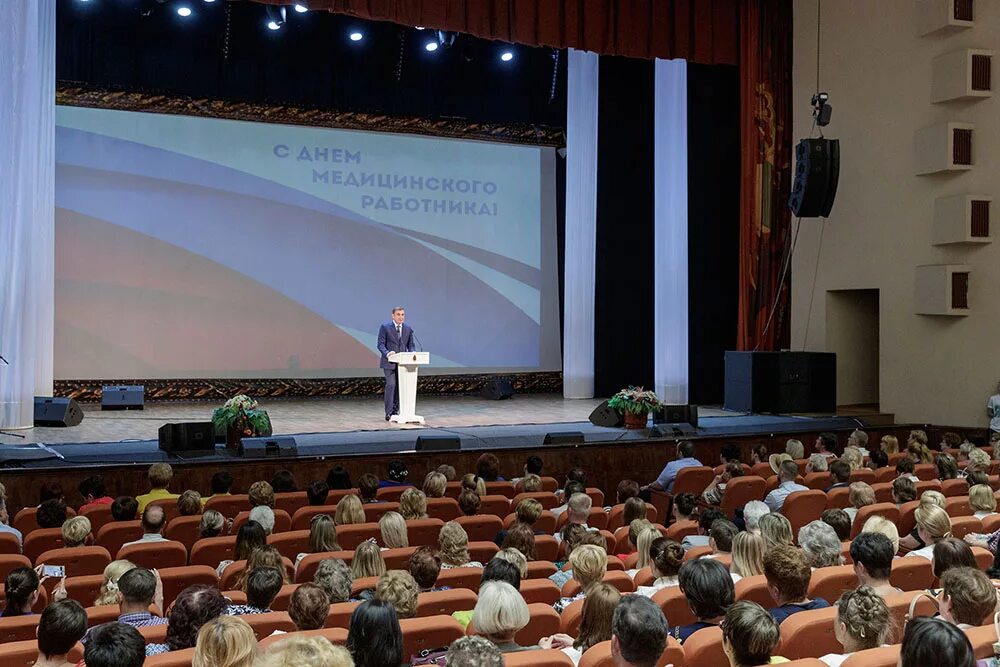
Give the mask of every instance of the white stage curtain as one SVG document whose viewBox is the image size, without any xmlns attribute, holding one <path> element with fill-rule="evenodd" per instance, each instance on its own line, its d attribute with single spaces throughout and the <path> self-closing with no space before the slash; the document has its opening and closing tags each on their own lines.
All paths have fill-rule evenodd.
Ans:
<svg viewBox="0 0 1000 667">
<path fill-rule="evenodd" d="M 659 60 L 655 62 L 654 111 L 654 333 L 654 386 L 660 399 L 671 404 L 688 403 L 689 383 L 688 334 L 688 212 L 687 79 L 686 60 Z"/>
<path fill-rule="evenodd" d="M 30 427 L 33 422 L 33 397 L 52 394 L 54 317 L 54 129 L 55 100 L 55 22 L 56 0 L 19 0 L 3 3 L 4 12 L 0 27 L 0 183 L 0 353 L 10 364 L 0 363 L 0 428 Z"/>
<path fill-rule="evenodd" d="M 597 165 L 598 111 L 598 54 L 569 49 L 568 74 L 565 230 L 563 378 L 564 398 L 592 398 L 594 394 L 594 345 Z"/>
</svg>

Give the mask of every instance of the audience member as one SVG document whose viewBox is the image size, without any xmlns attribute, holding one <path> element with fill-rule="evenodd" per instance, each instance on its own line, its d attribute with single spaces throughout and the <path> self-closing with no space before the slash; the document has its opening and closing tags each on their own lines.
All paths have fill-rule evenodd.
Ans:
<svg viewBox="0 0 1000 667">
<path fill-rule="evenodd" d="M 634 551 L 637 555 L 635 566 L 627 570 L 627 574 L 634 579 L 640 570 L 650 566 L 652 555 L 651 551 L 653 543 L 663 535 L 647 519 L 633 521 L 629 526 L 629 543 L 635 547 Z M 557 581 L 557 585 L 562 585 L 566 581 Z"/>
<path fill-rule="evenodd" d="M 888 467 L 889 463 L 889 457 L 884 451 L 880 450 L 869 451 L 868 459 L 869 457 L 868 465 L 867 467 L 872 470 L 877 470 Z"/>
<path fill-rule="evenodd" d="M 267 481 L 259 481 L 252 483 L 248 490 L 248 497 L 251 509 L 260 506 L 265 506 L 273 509 L 275 500 L 273 487 Z"/>
<path fill-rule="evenodd" d="M 202 500 L 200 495 L 197 491 L 191 490 L 186 490 L 178 496 L 177 507 L 177 511 L 180 516 L 194 516 L 202 514 L 203 506 Z"/>
<path fill-rule="evenodd" d="M 738 444 L 730 442 L 731 443 L 724 443 L 720 449 L 720 464 L 725 465 L 729 463 L 741 463 L 741 448 Z"/>
<path fill-rule="evenodd" d="M 488 452 L 481 455 L 477 461 L 476 466 L 476 475 L 482 478 L 487 482 L 504 481 L 500 474 L 500 466 L 499 459 L 494 455 Z"/>
<path fill-rule="evenodd" d="M 83 607 L 75 600 L 63 600 L 48 605 L 41 614 L 37 628 L 38 657 L 34 663 L 35 667 L 70 667 L 77 662 L 68 660 L 67 655 L 83 637 L 87 629 L 87 614 Z"/>
<path fill-rule="evenodd" d="M 480 587 L 478 599 L 472 614 L 472 623 L 477 633 L 497 645 L 502 653 L 516 652 L 538 648 L 537 646 L 522 646 L 516 643 L 515 638 L 516 633 L 526 626 L 531 618 L 526 603 L 518 591 L 508 583 L 497 581 L 490 581 Z"/>
<path fill-rule="evenodd" d="M 258 653 L 257 639 L 251 626 L 242 619 L 229 616 L 223 616 L 204 623 L 197 634 L 194 655 L 191 662 L 191 667 L 252 667 L 255 663 Z"/>
<path fill-rule="evenodd" d="M 211 494 L 208 498 L 203 498 L 203 503 L 207 503 L 208 500 L 215 497 L 222 497 L 231 495 L 231 491 L 234 481 L 232 474 L 227 471 L 221 471 L 214 474 L 210 481 L 210 486 Z"/>
<path fill-rule="evenodd" d="M 828 524 L 820 520 L 815 520 L 800 528 L 798 536 L 798 543 L 810 567 L 819 568 L 842 565 L 843 561 L 841 554 L 841 542 L 833 528 Z"/>
<path fill-rule="evenodd" d="M 833 489 L 849 487 L 849 483 L 851 470 L 849 464 L 840 460 L 830 462 L 829 467 L 831 486 L 826 489 L 826 493 Z"/>
<path fill-rule="evenodd" d="M 257 568 L 274 568 L 279 572 L 284 584 L 290 584 L 291 582 L 284 560 L 280 552 L 274 546 L 268 545 L 255 550 L 249 557 L 243 570 L 237 577 L 234 584 L 235 589 L 246 592 L 248 585 L 248 578 Z"/>
<path fill-rule="evenodd" d="M 888 455 L 898 453 L 899 449 L 898 439 L 892 435 L 883 435 L 880 440 L 880 449 Z"/>
<path fill-rule="evenodd" d="M 561 613 L 568 605 L 577 600 L 585 598 L 590 588 L 603 579 L 607 571 L 607 553 L 595 545 L 579 545 L 573 549 L 569 556 L 569 563 L 571 564 L 572 578 L 580 584 L 580 591 L 574 596 L 560 598 L 553 606 L 556 611 Z"/>
<path fill-rule="evenodd" d="M 329 514 L 320 514 L 312 517 L 310 523 L 309 546 L 309 553 L 298 553 L 295 564 L 296 568 L 303 558 L 312 553 L 324 553 L 341 551 L 337 536 L 336 526 Z"/>
<path fill-rule="evenodd" d="M 867 482 L 854 482 L 849 485 L 849 501 L 851 506 L 844 509 L 853 523 L 857 515 L 859 509 L 863 507 L 876 504 L 876 499 L 874 490 Z"/>
<path fill-rule="evenodd" d="M 258 505 L 250 510 L 248 518 L 250 521 L 254 521 L 260 525 L 267 536 L 273 534 L 275 523 L 275 516 L 272 508 L 265 505 Z"/>
<path fill-rule="evenodd" d="M 808 487 L 796 482 L 798 474 L 798 465 L 793 461 L 789 460 L 781 463 L 778 473 L 779 485 L 766 496 L 764 501 L 771 512 L 780 512 L 784 504 L 786 498 L 792 493 L 800 491 L 809 491 Z"/>
<path fill-rule="evenodd" d="M 591 530 L 587 523 L 592 505 L 592 499 L 584 493 L 577 493 L 570 497 L 567 503 L 567 524 L 576 524 L 580 525 L 586 530 Z M 557 543 L 561 542 L 562 537 L 559 532 L 554 535 Z M 643 516 L 645 513 L 645 508 L 643 505 Z"/>
<path fill-rule="evenodd" d="M 61 528 L 67 518 L 67 509 L 65 503 L 60 499 L 50 499 L 42 502 L 37 508 L 35 517 L 37 525 L 41 528 Z"/>
<path fill-rule="evenodd" d="M 377 498 L 377 493 L 379 486 L 379 481 L 377 477 L 370 473 L 365 473 L 358 479 L 358 489 L 361 502 L 366 503 L 375 503 L 379 502 Z"/>
<path fill-rule="evenodd" d="M 473 491 L 468 489 L 462 489 L 458 499 L 459 508 L 464 516 L 473 516 L 479 513 L 481 505 L 481 499 L 480 495 Z"/>
<path fill-rule="evenodd" d="M 317 630 L 323 628 L 326 622 L 331 602 L 327 593 L 318 585 L 311 583 L 302 583 L 295 589 L 289 599 L 288 613 L 298 631 Z"/>
<path fill-rule="evenodd" d="M 969 505 L 974 511 L 973 516 L 980 519 L 996 514 L 997 503 L 991 487 L 987 484 L 979 484 L 970 488 L 969 495 Z"/>
<path fill-rule="evenodd" d="M 286 469 L 280 469 L 273 474 L 271 484 L 274 493 L 289 493 L 298 491 L 298 487 L 297 482 L 292 472 Z"/>
<path fill-rule="evenodd" d="M 157 500 L 170 499 L 178 498 L 178 495 L 170 492 L 168 488 L 172 479 L 173 475 L 172 467 L 166 463 L 154 463 L 148 470 L 147 475 L 150 487 L 150 491 L 135 498 L 138 503 L 137 512 L 142 513 L 148 504 Z"/>
<path fill-rule="evenodd" d="M 14 535 L 18 542 L 19 546 L 23 545 L 23 537 L 20 531 L 10 526 L 10 518 L 7 506 L 6 499 L 0 494 L 0 533 L 9 533 Z"/>
<path fill-rule="evenodd" d="M 538 475 L 530 474 L 520 480 L 518 488 L 522 492 L 531 493 L 542 492 L 542 483 L 541 479 Z"/>
<path fill-rule="evenodd" d="M 146 657 L 146 647 L 145 640 L 136 628 L 119 623 L 107 623 L 97 626 L 90 632 L 88 641 L 85 648 L 83 663 L 88 667 L 142 667 Z"/>
<path fill-rule="evenodd" d="M 351 563 L 351 575 L 354 580 L 371 577 L 379 577 L 386 572 L 386 566 L 378 545 L 371 541 L 367 541 L 360 544 L 355 550 L 354 556 Z"/>
<path fill-rule="evenodd" d="M 750 532 L 756 534 L 760 534 L 760 529 L 759 524 L 762 517 L 770 513 L 769 507 L 762 501 L 754 500 L 747 503 L 743 508 L 743 518 L 745 529 Z"/>
<path fill-rule="evenodd" d="M 914 516 L 919 539 L 925 546 L 913 550 L 905 555 L 921 557 L 931 560 L 933 556 L 933 545 L 938 541 L 952 536 L 950 519 L 946 511 L 935 504 L 926 503 L 922 499 L 920 504 L 915 511 Z"/>
<path fill-rule="evenodd" d="M 816 452 L 821 454 L 830 459 L 838 458 L 839 454 L 839 444 L 836 434 L 825 432 L 819 435 L 814 443 L 814 447 Z"/>
<path fill-rule="evenodd" d="M 793 544 L 792 530 L 791 525 L 787 518 L 780 514 L 776 513 L 770 513 L 761 518 L 760 523 L 760 533 L 765 542 L 765 550 L 769 551 L 778 546 L 785 546 Z"/>
<path fill-rule="evenodd" d="M 563 504 L 552 509 L 551 511 L 557 518 L 568 509 L 568 500 L 577 494 L 586 494 L 586 489 L 583 483 L 571 479 L 564 487 L 563 492 Z"/>
<path fill-rule="evenodd" d="M 958 478 L 958 467 L 956 461 L 952 455 L 945 453 L 936 455 L 935 462 L 938 478 L 942 481 Z"/>
<path fill-rule="evenodd" d="M 989 579 L 986 574 L 974 567 L 954 567 L 940 576 L 941 591 L 938 598 L 940 615 L 945 620 L 953 623 L 963 630 L 980 626 L 991 621 L 997 604 L 997 590 Z"/>
<path fill-rule="evenodd" d="M 862 527 L 861 532 L 872 532 L 881 534 L 888 538 L 892 545 L 893 554 L 899 553 L 900 540 L 896 524 L 883 516 L 876 515 L 869 518 Z"/>
<path fill-rule="evenodd" d="M 852 472 L 861 469 L 863 465 L 863 456 L 861 452 L 857 447 L 847 446 L 844 450 L 840 460 L 848 464 L 849 467 Z"/>
<path fill-rule="evenodd" d="M 166 515 L 162 507 L 158 505 L 148 505 L 142 514 L 141 522 L 143 530 L 143 536 L 138 540 L 124 543 L 123 547 L 129 546 L 133 544 L 142 544 L 152 542 L 163 542 L 168 541 L 163 537 L 162 532 L 166 524 Z"/>
<path fill-rule="evenodd" d="M 917 496 L 915 484 L 913 480 L 905 476 L 895 478 L 892 484 L 892 493 L 893 501 L 898 507 L 905 503 L 915 500 Z"/>
<path fill-rule="evenodd" d="M 804 554 L 800 550 L 790 546 L 777 546 L 764 555 L 764 571 L 769 591 L 776 604 L 770 611 L 779 624 L 790 615 L 807 610 L 829 607 L 829 602 L 819 597 L 811 599 L 806 596 L 811 576 L 811 569 Z"/>
<path fill-rule="evenodd" d="M 848 436 L 847 446 L 857 448 L 864 457 L 869 455 L 868 449 L 869 437 L 867 433 L 860 429 L 856 429 Z"/>
<path fill-rule="evenodd" d="M 904 477 L 915 483 L 920 479 L 914 474 L 915 466 L 914 461 L 909 457 L 898 460 L 896 466 L 897 477 Z"/>
<path fill-rule="evenodd" d="M 326 479 L 326 483 L 329 489 L 336 490 L 347 490 L 353 488 L 351 477 L 348 471 L 342 465 L 336 465 L 328 473 Z"/>
<path fill-rule="evenodd" d="M 716 519 L 712 524 L 709 533 L 709 545 L 712 549 L 712 554 L 707 557 L 713 557 L 723 554 L 731 554 L 732 540 L 739 531 L 736 525 L 726 519 Z"/>
<path fill-rule="evenodd" d="M 437 471 L 444 475 L 449 483 L 450 482 L 455 481 L 457 477 L 457 473 L 454 467 L 447 464 L 443 464 L 437 467 Z"/>
<path fill-rule="evenodd" d="M 447 481 L 446 477 L 442 474 L 432 470 L 425 478 L 423 486 L 423 492 L 426 498 L 441 498 L 445 496 Z"/>
<path fill-rule="evenodd" d="M 672 627 L 672 635 L 682 643 L 693 633 L 704 628 L 717 626 L 722 622 L 727 610 L 733 603 L 735 598 L 734 585 L 728 570 L 715 559 L 702 558 L 685 562 L 681 567 L 679 573 L 679 585 L 687 600 L 690 608 L 697 620 L 694 623 Z"/>
<path fill-rule="evenodd" d="M 726 611 L 722 625 L 722 647 L 731 667 L 751 667 L 779 662 L 788 662 L 783 658 L 772 655 L 780 643 L 780 634 L 778 623 L 766 610 L 757 603 L 749 601 L 740 601 L 732 604 Z"/>
<path fill-rule="evenodd" d="M 418 585 L 414 579 L 408 572 L 400 570 L 390 570 L 379 577 L 375 590 L 375 599 L 391 604 L 395 609 L 399 618 L 403 619 L 415 617 L 417 612 L 417 600 L 419 592 Z"/>
<path fill-rule="evenodd" d="M 423 492 L 414 487 L 410 487 L 403 491 L 400 497 L 399 504 L 399 514 L 406 520 L 414 520 L 427 519 L 427 499 Z"/>
<path fill-rule="evenodd" d="M 116 596 L 119 608 L 118 622 L 138 628 L 166 624 L 168 619 L 162 616 L 155 616 L 148 611 L 151 604 L 156 606 L 161 614 L 165 613 L 162 583 L 157 572 L 141 567 L 133 567 L 119 577 L 117 585 L 118 591 Z"/>
<path fill-rule="evenodd" d="M 882 596 L 888 595 L 900 592 L 898 588 L 892 585 L 889 580 L 895 551 L 888 537 L 882 534 L 873 532 L 862 532 L 851 542 L 850 553 L 854 570 L 859 586 L 867 588 Z"/>
<path fill-rule="evenodd" d="M 661 609 L 648 598 L 636 595 L 628 595 L 623 597 L 615 609 L 612 622 L 611 654 L 616 667 L 655 667 L 665 648 L 669 632 L 667 621 Z"/>
<path fill-rule="evenodd" d="M 349 601 L 352 593 L 352 574 L 350 566 L 340 559 L 329 558 L 321 561 L 314 576 L 313 583 L 322 588 L 329 598 L 331 605 Z"/>
<path fill-rule="evenodd" d="M 335 508 L 334 521 L 337 526 L 362 524 L 366 522 L 365 512 L 360 498 L 356 495 L 350 494 L 341 499 L 337 504 Z"/>
<path fill-rule="evenodd" d="M 560 649 L 571 658 L 574 664 L 578 664 L 584 652 L 598 643 L 610 640 L 612 635 L 612 621 L 615 610 L 622 597 L 621 593 L 612 585 L 605 583 L 597 583 L 582 604 L 580 625 L 578 635 L 576 639 L 562 633 L 543 638 L 539 642 L 539 647 L 544 649 L 555 648 Z"/>
<path fill-rule="evenodd" d="M 954 568 L 961 567 L 967 567 L 978 568 L 975 556 L 968 544 L 961 540 L 950 536 L 935 543 L 932 550 L 932 569 L 934 576 L 940 580 L 944 573 Z"/>
<path fill-rule="evenodd" d="M 710 537 L 709 533 L 713 524 L 718 520 L 726 518 L 725 514 L 717 508 L 709 508 L 704 510 L 698 520 L 698 525 L 697 534 L 685 536 L 681 543 L 686 551 L 695 547 L 710 546 Z"/>
<path fill-rule="evenodd" d="M 852 519 L 845 510 L 838 508 L 831 508 L 823 511 L 819 519 L 832 527 L 837 535 L 838 539 L 843 542 L 849 540 L 852 527 Z"/>
<path fill-rule="evenodd" d="M 720 505 L 723 499 L 728 482 L 732 479 L 743 476 L 744 471 L 742 465 L 738 462 L 726 463 L 722 473 L 716 476 L 702 494 L 702 500 L 708 504 L 713 505 Z"/>
<path fill-rule="evenodd" d="M 387 478 L 379 482 L 379 487 L 412 486 L 408 479 L 408 470 L 406 464 L 400 460 L 394 459 L 389 462 L 387 466 Z"/>
<path fill-rule="evenodd" d="M 79 483 L 77 488 L 83 500 L 83 503 L 80 508 L 80 513 L 92 508 L 104 505 L 111 505 L 114 499 L 107 494 L 105 483 L 102 475 L 93 475 L 86 478 Z"/>
<path fill-rule="evenodd" d="M 648 492 L 652 490 L 669 492 L 673 491 L 673 484 L 680 470 L 690 467 L 700 467 L 704 464 L 694 457 L 695 447 L 693 442 L 685 440 L 678 443 L 677 448 L 677 459 L 667 463 L 655 481 L 641 488 L 647 493 L 643 500 L 648 500 Z"/>
<path fill-rule="evenodd" d="M 189 648 L 195 645 L 198 633 L 204 624 L 222 615 L 228 607 L 227 601 L 216 588 L 204 585 L 194 585 L 183 590 L 173 602 L 169 616 L 165 643 L 151 643 L 146 645 L 146 656 L 153 655 Z"/>
<path fill-rule="evenodd" d="M 626 479 L 620 481 L 616 489 L 616 504 L 625 504 L 629 499 L 638 497 L 640 488 L 639 482 L 631 479 Z"/>
<path fill-rule="evenodd" d="M 971 644 L 964 632 L 956 626 L 942 619 L 937 618 L 917 617 L 906 624 L 898 663 L 899 667 L 975 667 L 976 660 Z"/>
<path fill-rule="evenodd" d="M 763 557 L 765 550 L 765 543 L 763 538 L 758 534 L 743 531 L 734 536 L 732 547 L 732 559 L 730 569 L 730 573 L 735 583 L 738 579 L 763 574 Z"/>
<path fill-rule="evenodd" d="M 306 488 L 306 493 L 309 506 L 325 506 L 329 495 L 330 487 L 327 482 L 317 480 L 309 483 Z"/>
<path fill-rule="evenodd" d="M 513 565 L 518 569 L 521 579 L 526 579 L 528 575 L 527 565 L 528 561 L 524 554 L 518 549 L 509 547 L 500 550 L 493 557 L 490 562 L 494 560 L 502 560 Z"/>
<path fill-rule="evenodd" d="M 753 446 L 751 449 L 751 465 L 757 465 L 768 461 L 769 454 L 768 447 L 762 443 Z"/>
<path fill-rule="evenodd" d="M 430 546 L 420 546 L 410 557 L 408 563 L 409 572 L 417 584 L 420 592 L 427 592 L 444 589 L 435 587 L 441 568 L 441 559 Z"/>
<path fill-rule="evenodd" d="M 266 546 L 266 534 L 262 526 L 255 521 L 249 520 L 238 529 L 234 550 L 234 560 L 227 559 L 220 562 L 216 571 L 221 580 L 224 570 L 235 561 L 245 561 L 249 559 L 253 552 Z"/>
<path fill-rule="evenodd" d="M 39 486 L 39 505 L 49 500 L 57 500 L 65 502 L 65 498 L 63 489 L 61 483 L 57 481 L 44 481 Z"/>
<path fill-rule="evenodd" d="M 398 667 L 409 660 L 404 659 L 402 634 L 397 613 L 391 604 L 378 600 L 364 601 L 353 611 L 350 622 L 346 646 L 354 661 L 355 667 Z"/>
<path fill-rule="evenodd" d="M 485 480 L 473 473 L 467 473 L 461 479 L 461 488 L 474 492 L 480 496 L 487 495 Z"/>
<path fill-rule="evenodd" d="M 246 593 L 246 604 L 235 605 L 230 603 L 225 613 L 231 616 L 270 613 L 273 601 L 286 581 L 282 573 L 282 568 L 267 566 L 259 566 L 252 569 L 249 562 L 247 568 L 248 573 L 243 587 Z M 264 552 L 258 551 L 256 555 Z"/>
<path fill-rule="evenodd" d="M 812 453 L 809 458 L 805 470 L 806 473 L 815 473 L 828 472 L 829 468 L 829 459 L 821 454 L 817 453 Z"/>
<path fill-rule="evenodd" d="M 678 574 L 684 559 L 684 551 L 682 546 L 674 540 L 663 537 L 659 537 L 650 543 L 648 565 L 654 578 L 653 584 L 646 586 L 638 586 L 637 594 L 651 597 L 661 589 L 680 585 Z M 651 529 L 654 533 L 659 534 L 659 530 Z"/>
<path fill-rule="evenodd" d="M 468 536 L 462 525 L 454 521 L 449 521 L 443 525 L 439 532 L 440 555 L 442 563 L 442 569 L 448 569 L 458 567 L 482 567 L 482 563 L 471 559 L 468 549 Z"/>
<path fill-rule="evenodd" d="M 697 497 L 691 493 L 681 493 L 673 498 L 672 508 L 673 518 L 675 522 L 695 520 L 694 515 L 696 514 L 698 506 L 697 501 Z"/>
<path fill-rule="evenodd" d="M 517 522 L 506 532 L 505 537 L 499 546 L 503 549 L 516 549 L 525 556 L 527 560 L 533 561 L 537 560 L 537 552 L 534 532 L 527 523 Z"/>
<path fill-rule="evenodd" d="M 836 603 L 836 619 L 834 623 L 834 635 L 843 648 L 842 653 L 824 655 L 819 659 L 830 667 L 838 667 L 854 652 L 882 646 L 893 633 L 893 618 L 882 596 L 870 587 L 863 585 L 854 590 L 845 591 Z"/>
<path fill-rule="evenodd" d="M 934 464 L 933 454 L 926 444 L 912 439 L 906 446 L 906 452 L 915 465 L 922 464 Z"/>
<path fill-rule="evenodd" d="M 805 458 L 805 449 L 803 443 L 797 439 L 787 439 L 785 447 L 785 453 L 789 455 L 794 460 L 799 460 Z"/>
<path fill-rule="evenodd" d="M 396 512 L 387 512 L 380 518 L 378 523 L 382 540 L 382 546 L 387 549 L 407 548 L 409 545 L 406 521 L 404 519 L 402 515 Z"/>
<path fill-rule="evenodd" d="M 91 530 L 91 524 L 89 519 L 84 516 L 77 516 L 67 519 L 63 524 L 61 530 L 63 541 L 63 546 L 66 548 L 82 547 L 90 536 Z"/>
<path fill-rule="evenodd" d="M 119 496 L 113 502 L 111 508 L 112 518 L 116 521 L 131 521 L 136 519 L 138 511 L 138 503 L 136 499 L 129 496 Z"/>
<path fill-rule="evenodd" d="M 119 582 L 122 575 L 137 566 L 128 560 L 115 560 L 105 567 L 103 571 L 103 582 L 96 598 L 94 601 L 94 606 L 102 606 L 118 604 Z"/>
<path fill-rule="evenodd" d="M 447 651 L 445 664 L 449 667 L 504 667 L 503 655 L 494 643 L 482 637 L 474 636 L 465 636 L 453 641 Z"/>
</svg>

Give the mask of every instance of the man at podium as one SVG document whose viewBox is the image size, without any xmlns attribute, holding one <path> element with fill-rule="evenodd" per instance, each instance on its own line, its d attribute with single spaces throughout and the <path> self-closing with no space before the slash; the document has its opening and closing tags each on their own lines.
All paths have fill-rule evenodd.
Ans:
<svg viewBox="0 0 1000 667">
<path fill-rule="evenodd" d="M 377 343 L 378 350 L 381 354 L 380 367 L 385 373 L 385 392 L 384 396 L 385 414 L 385 420 L 389 421 L 392 416 L 399 413 L 398 374 L 397 364 L 388 361 L 389 353 L 410 352 L 415 351 L 413 329 L 404 323 L 405 317 L 404 307 L 398 306 L 392 309 L 391 321 L 382 324 L 379 329 Z"/>
</svg>

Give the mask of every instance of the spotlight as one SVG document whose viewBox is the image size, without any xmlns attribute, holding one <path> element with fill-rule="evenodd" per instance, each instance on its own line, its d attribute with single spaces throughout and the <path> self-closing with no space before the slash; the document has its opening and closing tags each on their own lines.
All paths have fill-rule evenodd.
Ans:
<svg viewBox="0 0 1000 667">
<path fill-rule="evenodd" d="M 187 6 L 182 5 L 176 9 L 176 13 L 181 17 L 186 18 L 192 16 L 192 10 Z"/>
<path fill-rule="evenodd" d="M 265 7 L 265 24 L 268 29 L 272 31 L 276 31 L 280 29 L 285 25 L 287 17 L 285 6 L 275 7 L 269 5 Z"/>
<path fill-rule="evenodd" d="M 214 0 L 203 0 L 203 2 L 208 3 L 213 3 L 216 1 Z"/>
<path fill-rule="evenodd" d="M 423 26 L 415 26 L 415 29 L 419 31 L 421 31 L 425 29 L 425 27 Z"/>
<path fill-rule="evenodd" d="M 439 44 L 435 41 L 431 41 L 426 43 L 424 48 L 429 52 L 433 52 L 439 49 Z"/>
<path fill-rule="evenodd" d="M 356 31 L 350 33 L 349 37 L 351 41 L 357 42 L 363 40 L 363 33 Z"/>
<path fill-rule="evenodd" d="M 509 51 L 505 51 L 500 55 L 500 60 L 504 62 L 509 62 L 513 60 L 514 56 L 513 52 Z"/>
<path fill-rule="evenodd" d="M 308 7 L 302 4 L 296 3 L 294 6 L 294 10 L 299 13 L 304 13 L 308 11 Z"/>
<path fill-rule="evenodd" d="M 279 30 L 282 26 L 277 22 L 272 20 L 267 23 L 267 28 L 273 31 L 275 31 Z"/>
</svg>

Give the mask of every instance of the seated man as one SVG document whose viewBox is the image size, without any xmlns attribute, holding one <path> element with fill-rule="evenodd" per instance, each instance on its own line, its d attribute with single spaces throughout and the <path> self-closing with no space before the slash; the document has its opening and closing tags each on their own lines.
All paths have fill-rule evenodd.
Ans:
<svg viewBox="0 0 1000 667">
<path fill-rule="evenodd" d="M 792 493 L 800 491 L 809 491 L 808 487 L 798 483 L 795 481 L 798 474 L 798 466 L 793 460 L 786 460 L 780 464 L 778 472 L 779 486 L 767 495 L 764 502 L 771 512 L 780 512 L 784 504 L 786 498 Z"/>
<path fill-rule="evenodd" d="M 165 614 L 162 583 L 157 572 L 141 567 L 136 567 L 122 574 L 118 581 L 118 592 L 117 596 L 120 613 L 118 622 L 137 628 L 167 624 L 169 620 L 164 616 L 155 616 L 150 613 L 149 608 L 151 604 L 156 605 L 161 614 Z"/>
<path fill-rule="evenodd" d="M 667 463 L 656 480 L 650 484 L 642 487 L 641 491 L 645 492 L 644 500 L 649 500 L 649 492 L 654 490 L 672 493 L 674 482 L 680 470 L 689 467 L 700 467 L 704 464 L 694 457 L 695 448 L 693 442 L 685 440 L 680 442 L 677 447 L 677 460 Z"/>
<path fill-rule="evenodd" d="M 991 621 L 997 601 L 997 592 L 989 578 L 981 571 L 972 567 L 954 567 L 941 574 L 941 592 L 939 596 L 939 604 L 941 617 L 964 630 L 980 626 Z"/>
<path fill-rule="evenodd" d="M 329 597 L 323 589 L 313 583 L 304 583 L 297 587 L 290 597 L 288 612 L 297 630 L 301 631 L 322 629 L 326 622 L 330 606 Z"/>
<path fill-rule="evenodd" d="M 6 501 L 1 494 L 0 497 L 0 532 L 12 533 L 16 538 L 20 546 L 23 544 L 23 537 L 20 531 L 9 525 L 10 521 L 9 513 L 6 505 Z"/>
<path fill-rule="evenodd" d="M 226 471 L 221 471 L 216 473 L 211 477 L 210 484 L 211 495 L 202 498 L 203 506 L 211 498 L 231 495 L 231 491 L 234 481 L 232 474 Z"/>
<path fill-rule="evenodd" d="M 726 519 L 726 515 L 720 510 L 716 508 L 709 508 L 704 510 L 698 520 L 698 531 L 697 535 L 688 535 L 683 539 L 681 544 L 685 551 L 695 547 L 710 546 L 710 531 L 714 523 L 720 519 Z"/>
<path fill-rule="evenodd" d="M 714 520 L 709 531 L 709 545 L 713 551 L 708 557 L 715 557 L 721 554 L 728 554 L 731 552 L 733 539 L 739 530 L 735 524 L 725 518 Z"/>
<path fill-rule="evenodd" d="M 669 630 L 666 619 L 660 607 L 644 596 L 634 595 L 626 595 L 621 598 L 613 613 L 611 647 L 612 658 L 616 667 L 655 667 L 666 645 Z"/>
<path fill-rule="evenodd" d="M 779 624 L 790 615 L 802 611 L 830 607 L 829 603 L 822 598 L 808 599 L 807 593 L 812 571 L 804 554 L 800 549 L 790 546 L 777 546 L 765 554 L 763 562 L 768 589 L 777 606 L 769 610 Z"/>
<path fill-rule="evenodd" d="M 179 494 L 171 493 L 168 488 L 173 477 L 172 467 L 166 463 L 154 463 L 148 470 L 147 474 L 151 489 L 148 493 L 138 496 L 136 499 L 139 505 L 137 510 L 142 513 L 147 505 L 156 500 L 178 498 Z"/>
<path fill-rule="evenodd" d="M 90 640 L 86 646 L 83 663 L 88 667 L 142 667 L 146 659 L 145 641 L 139 631 L 133 627 L 119 623 L 105 623 L 94 628 L 90 635 Z"/>
<path fill-rule="evenodd" d="M 115 521 L 131 521 L 135 520 L 138 512 L 138 503 L 135 498 L 128 496 L 119 496 L 113 502 L 111 506 L 111 512 L 112 516 Z"/>
<path fill-rule="evenodd" d="M 142 512 L 142 526 L 144 532 L 142 538 L 123 544 L 123 547 L 135 544 L 168 541 L 161 535 L 162 531 L 166 524 L 166 517 L 163 508 L 158 505 L 150 505 Z"/>
<path fill-rule="evenodd" d="M 103 505 L 111 505 L 115 500 L 107 494 L 105 484 L 102 476 L 98 475 L 93 475 L 82 480 L 78 486 L 78 490 L 84 502 L 79 511 L 82 512 L 86 509 Z"/>
<path fill-rule="evenodd" d="M 845 488 L 850 486 L 850 476 L 851 472 L 850 465 L 846 462 L 841 460 L 831 461 L 829 468 L 832 485 L 826 489 L 826 493 L 835 488 Z"/>
<path fill-rule="evenodd" d="M 246 588 L 247 601 L 245 605 L 236 605 L 230 604 L 225 611 L 225 615 L 247 615 L 268 613 L 271 611 L 270 607 L 284 583 L 281 573 L 276 567 L 258 567 L 249 573 L 247 577 Z"/>
<path fill-rule="evenodd" d="M 894 554 L 893 545 L 889 538 L 880 533 L 868 532 L 862 532 L 851 542 L 850 553 L 859 586 L 869 586 L 877 593 L 883 596 L 899 592 L 899 588 L 892 586 L 889 580 Z"/>
<path fill-rule="evenodd" d="M 754 500 L 749 502 L 742 508 L 742 517 L 745 528 L 749 533 L 760 535 L 759 521 L 765 515 L 770 513 L 770 508 L 762 501 Z M 736 513 L 739 514 L 739 509 Z"/>
<path fill-rule="evenodd" d="M 83 637 L 87 628 L 87 615 L 83 607 L 76 601 L 67 599 L 49 604 L 41 614 L 37 629 L 38 658 L 33 665 L 42 666 L 72 664 L 66 656 Z"/>
<path fill-rule="evenodd" d="M 835 531 L 840 542 L 849 541 L 852 527 L 852 519 L 843 509 L 837 508 L 831 508 L 823 511 L 819 519 L 831 526 Z"/>
<path fill-rule="evenodd" d="M 570 497 L 567 506 L 567 525 L 572 524 L 576 524 L 582 526 L 586 531 L 596 530 L 589 527 L 587 523 L 592 505 L 592 499 L 584 493 L 576 493 Z M 561 532 L 556 532 L 554 536 L 557 543 L 561 542 L 562 537 Z"/>
<path fill-rule="evenodd" d="M 570 480 L 564 485 L 563 494 L 564 501 L 562 505 L 553 508 L 551 511 L 557 518 L 568 509 L 568 499 L 577 494 L 586 494 L 586 488 L 584 483 L 574 480 Z"/>
</svg>

